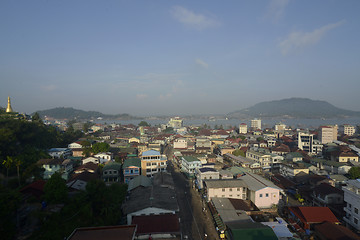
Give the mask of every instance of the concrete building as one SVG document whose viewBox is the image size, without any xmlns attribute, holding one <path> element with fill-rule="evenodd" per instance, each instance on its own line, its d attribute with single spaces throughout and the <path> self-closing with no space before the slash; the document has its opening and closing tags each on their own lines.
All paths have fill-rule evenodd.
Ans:
<svg viewBox="0 0 360 240">
<path fill-rule="evenodd" d="M 246 134 L 248 129 L 247 124 L 245 123 L 241 123 L 239 126 L 239 134 Z"/>
<path fill-rule="evenodd" d="M 350 180 L 346 183 L 348 184 L 341 189 L 344 191 L 344 201 L 347 205 L 343 208 L 346 214 L 343 220 L 346 222 L 347 226 L 351 226 L 353 228 L 358 231 L 360 230 L 360 215 L 359 211 L 360 207 L 360 179 L 355 179 L 357 180 Z"/>
<path fill-rule="evenodd" d="M 145 176 L 152 177 L 155 173 L 162 172 L 166 172 L 167 164 L 167 159 L 165 155 L 161 155 L 160 152 L 153 150 L 150 150 L 143 152 L 141 156 L 141 167 L 142 175 Z"/>
<path fill-rule="evenodd" d="M 206 196 L 208 201 L 215 197 L 224 198 L 231 198 L 247 200 L 247 186 L 245 182 L 241 180 L 236 180 L 232 179 L 226 180 L 208 180 L 204 181 L 206 188 Z"/>
<path fill-rule="evenodd" d="M 205 167 L 201 167 L 203 168 L 199 168 L 195 169 L 195 175 L 197 183 L 197 187 L 200 189 L 204 188 L 203 187 L 203 181 L 208 180 L 212 180 L 212 179 L 216 180 L 220 179 L 220 175 L 218 171 L 213 168 Z"/>
<path fill-rule="evenodd" d="M 314 139 L 314 134 L 310 134 L 309 132 L 303 132 L 299 131 L 297 137 L 297 144 L 298 148 L 309 153 L 309 155 L 316 155 L 321 154 L 323 146 L 319 141 Z"/>
<path fill-rule="evenodd" d="M 251 120 L 251 128 L 254 130 L 260 129 L 261 131 L 261 120 L 259 119 L 255 119 Z"/>
<path fill-rule="evenodd" d="M 180 117 L 176 117 L 174 118 L 170 118 L 169 122 L 168 123 L 168 127 L 171 127 L 175 129 L 179 129 L 183 127 L 183 119 L 180 118 Z"/>
<path fill-rule="evenodd" d="M 346 135 L 351 136 L 355 134 L 355 127 L 351 125 L 345 124 L 344 127 L 344 135 Z"/>
<path fill-rule="evenodd" d="M 262 168 L 269 168 L 271 167 L 272 159 L 270 154 L 258 152 L 252 150 L 248 150 L 246 153 L 246 158 L 253 160 L 259 163 Z"/>
<path fill-rule="evenodd" d="M 191 156 L 184 156 L 182 157 L 181 158 L 181 171 L 185 173 L 188 177 L 194 177 L 195 175 L 195 169 L 203 167 L 201 162 L 198 158 Z"/>
<path fill-rule="evenodd" d="M 319 134 L 318 137 L 321 144 L 325 144 L 330 143 L 337 140 L 338 129 L 338 125 L 329 125 L 327 126 L 321 126 L 319 130 Z"/>
</svg>

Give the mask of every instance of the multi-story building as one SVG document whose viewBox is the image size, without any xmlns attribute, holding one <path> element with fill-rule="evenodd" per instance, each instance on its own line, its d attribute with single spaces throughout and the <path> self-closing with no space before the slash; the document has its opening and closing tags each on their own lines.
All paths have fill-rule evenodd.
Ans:
<svg viewBox="0 0 360 240">
<path fill-rule="evenodd" d="M 225 180 L 208 180 L 204 181 L 206 188 L 206 192 L 207 200 L 210 201 L 213 197 L 226 198 L 231 198 L 247 200 L 247 184 L 243 181 L 241 180 L 227 179 Z"/>
<path fill-rule="evenodd" d="M 319 134 L 318 137 L 321 143 L 321 144 L 325 144 L 330 143 L 336 140 L 337 140 L 338 126 L 339 125 L 330 126 L 331 125 L 327 126 L 321 126 L 319 130 Z"/>
<path fill-rule="evenodd" d="M 284 162 L 280 164 L 280 174 L 283 176 L 292 178 L 294 177 L 301 172 L 308 174 L 309 174 L 309 168 L 302 163 L 289 161 L 290 162 Z"/>
<path fill-rule="evenodd" d="M 257 152 L 252 150 L 248 150 L 246 153 L 246 158 L 253 160 L 259 163 L 262 168 L 269 168 L 271 167 L 272 159 L 271 154 L 264 153 L 260 152 Z"/>
<path fill-rule="evenodd" d="M 167 159 L 165 155 L 161 155 L 160 152 L 153 150 L 150 150 L 143 152 L 141 156 L 141 167 L 142 175 L 150 177 L 152 177 L 155 173 L 160 172 L 166 172 L 167 164 Z"/>
<path fill-rule="evenodd" d="M 186 138 L 179 138 L 175 140 L 174 139 L 173 148 L 176 149 L 187 149 L 188 145 L 188 142 Z"/>
<path fill-rule="evenodd" d="M 191 156 L 185 156 L 181 157 L 181 171 L 185 173 L 186 175 L 190 177 L 194 177 L 195 173 L 195 169 L 202 167 L 202 163 L 201 162 L 198 158 Z"/>
<path fill-rule="evenodd" d="M 360 206 L 360 179 L 355 179 L 357 180 L 348 180 L 347 182 L 347 186 L 345 186 L 341 189 L 344 191 L 344 201 L 347 205 L 343 208 L 346 214 L 343 220 L 346 222 L 347 226 L 350 226 L 358 231 L 360 230 L 360 212 L 359 214 Z"/>
<path fill-rule="evenodd" d="M 253 130 L 260 129 L 261 131 L 261 119 L 254 119 L 252 120 L 251 121 L 251 127 Z"/>
<path fill-rule="evenodd" d="M 314 139 L 314 134 L 310 134 L 309 132 L 303 132 L 299 131 L 297 137 L 298 148 L 309 153 L 309 155 L 316 155 L 321 154 L 323 146 L 319 141 Z"/>
<path fill-rule="evenodd" d="M 344 135 L 346 135 L 351 136 L 355 134 L 355 127 L 351 125 L 345 124 L 344 127 Z"/>
<path fill-rule="evenodd" d="M 139 158 L 126 158 L 124 162 L 122 167 L 123 171 L 124 178 L 124 182 L 128 185 L 129 181 L 136 177 L 140 175 L 141 171 L 141 159 Z"/>
<path fill-rule="evenodd" d="M 169 123 L 168 121 L 168 126 L 173 128 L 175 129 L 179 129 L 183 127 L 183 119 L 180 118 L 180 117 L 176 117 L 174 118 L 170 118 Z"/>
<path fill-rule="evenodd" d="M 248 128 L 246 123 L 241 123 L 239 126 L 239 134 L 246 134 L 247 132 L 247 128 Z"/>
<path fill-rule="evenodd" d="M 109 162 L 103 167 L 102 172 L 102 178 L 106 184 L 117 183 L 115 182 L 120 182 L 121 178 L 121 164 L 116 162 Z"/>
<path fill-rule="evenodd" d="M 204 180 L 219 179 L 220 177 L 220 175 L 218 171 L 213 168 L 206 167 L 202 167 L 202 168 L 195 169 L 195 175 L 197 183 L 197 187 L 200 189 L 204 188 L 203 187 L 203 182 Z"/>
</svg>

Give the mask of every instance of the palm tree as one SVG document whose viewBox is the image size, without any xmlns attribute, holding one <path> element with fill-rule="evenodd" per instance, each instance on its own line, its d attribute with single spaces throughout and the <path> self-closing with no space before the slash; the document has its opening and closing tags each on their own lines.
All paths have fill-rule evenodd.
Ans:
<svg viewBox="0 0 360 240">
<path fill-rule="evenodd" d="M 15 158 L 15 164 L 17 169 L 18 181 L 19 187 L 20 185 L 20 167 L 23 162 L 20 158 Z"/>
<path fill-rule="evenodd" d="M 14 160 L 13 159 L 12 157 L 8 156 L 7 156 L 6 160 L 3 160 L 2 164 L 4 165 L 7 170 L 7 181 L 8 179 L 9 169 L 10 169 L 12 165 Z"/>
</svg>

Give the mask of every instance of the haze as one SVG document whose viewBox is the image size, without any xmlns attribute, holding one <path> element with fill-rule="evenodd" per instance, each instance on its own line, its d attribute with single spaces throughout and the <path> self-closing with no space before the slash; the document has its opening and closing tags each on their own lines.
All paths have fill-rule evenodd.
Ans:
<svg viewBox="0 0 360 240">
<path fill-rule="evenodd" d="M 360 19 L 359 15 L 360 1 L 356 0 L 340 1 L 336 0 L 320 1 L 283 0 L 269 1 L 175 1 L 162 0 L 152 1 L 36 1 L 11 1 L 3 0 L 0 4 L 0 106 L 6 107 L 7 95 L 11 97 L 14 110 L 27 113 L 58 107 L 73 107 L 78 109 L 99 111 L 103 113 L 128 113 L 133 115 L 226 113 L 254 105 L 259 102 L 294 97 L 301 97 L 327 101 L 337 107 L 359 111 L 360 65 Z"/>
</svg>

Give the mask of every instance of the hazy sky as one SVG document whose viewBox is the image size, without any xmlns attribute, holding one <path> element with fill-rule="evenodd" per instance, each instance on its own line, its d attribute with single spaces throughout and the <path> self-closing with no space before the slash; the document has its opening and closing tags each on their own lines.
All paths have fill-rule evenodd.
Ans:
<svg viewBox="0 0 360 240">
<path fill-rule="evenodd" d="M 301 0 L 197 1 L 144 0 L 140 1 L 100 0 L 23 1 L 1 0 L 0 5 L 0 106 L 6 107 L 7 95 L 11 97 L 14 110 L 28 113 L 58 107 L 73 107 L 78 109 L 99 111 L 105 113 L 129 113 L 135 115 L 163 114 L 167 115 L 203 113 L 226 113 L 254 105 L 259 102 L 294 97 L 302 97 L 326 101 L 338 107 L 360 111 L 360 0 L 317 0 L 305 1 Z"/>
</svg>

